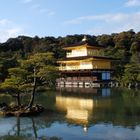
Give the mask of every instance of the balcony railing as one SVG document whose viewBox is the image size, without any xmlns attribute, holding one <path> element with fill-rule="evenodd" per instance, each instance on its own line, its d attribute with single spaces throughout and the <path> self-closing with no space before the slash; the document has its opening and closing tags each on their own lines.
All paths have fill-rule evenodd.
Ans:
<svg viewBox="0 0 140 140">
<path fill-rule="evenodd" d="M 66 53 L 66 55 L 67 59 L 69 57 L 73 57 L 84 56 L 88 55 L 84 52 L 77 52 L 73 53 L 70 52 Z"/>
<path fill-rule="evenodd" d="M 79 70 L 81 68 L 78 66 L 62 66 L 58 68 L 60 69 L 58 70 L 63 70 L 61 71 L 66 70 Z"/>
<path fill-rule="evenodd" d="M 62 66 L 58 68 L 60 69 L 58 70 L 63 71 L 67 71 L 71 70 L 69 71 L 80 70 L 92 70 L 90 69 L 98 70 L 102 69 L 103 70 L 113 70 L 112 66 L 111 68 L 98 68 L 97 66 L 95 67 L 85 67 L 81 68 L 80 66 L 72 66 L 70 67 L 66 66 Z"/>
<path fill-rule="evenodd" d="M 66 54 L 67 57 L 71 57 L 72 55 L 72 53 L 68 52 Z"/>
</svg>

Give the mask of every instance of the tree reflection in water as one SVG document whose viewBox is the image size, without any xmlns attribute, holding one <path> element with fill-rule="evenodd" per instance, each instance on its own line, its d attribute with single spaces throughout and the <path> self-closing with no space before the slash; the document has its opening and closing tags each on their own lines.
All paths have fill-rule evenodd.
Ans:
<svg viewBox="0 0 140 140">
<path fill-rule="evenodd" d="M 16 117 L 16 123 L 7 133 L 7 135 L 1 136 L 0 135 L 0 140 L 62 140 L 62 138 L 54 136 L 53 137 L 45 136 L 40 136 L 39 138 L 37 130 L 41 127 L 46 127 L 41 123 L 38 124 L 40 125 L 36 125 L 35 120 L 32 116 L 30 119 L 31 125 L 27 126 L 27 124 L 24 129 L 24 124 L 21 124 L 21 120 L 25 118 Z"/>
</svg>

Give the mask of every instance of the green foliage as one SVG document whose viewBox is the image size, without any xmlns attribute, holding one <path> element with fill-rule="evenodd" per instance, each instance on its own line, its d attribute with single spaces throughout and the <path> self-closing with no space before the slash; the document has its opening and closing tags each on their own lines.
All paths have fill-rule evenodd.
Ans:
<svg viewBox="0 0 140 140">
<path fill-rule="evenodd" d="M 109 35 L 99 35 L 101 36 L 97 36 L 96 40 L 98 43 L 100 45 L 105 47 L 110 46 L 114 46 L 113 37 L 112 37 Z"/>
<path fill-rule="evenodd" d="M 46 52 L 48 53 L 39 53 L 29 56 L 30 57 L 26 60 L 20 60 L 19 63 L 19 67 L 12 68 L 8 69 L 9 75 L 1 85 L 1 88 L 5 90 L 9 93 L 11 93 L 16 94 L 16 95 L 18 98 L 18 105 L 20 105 L 20 93 L 23 93 L 32 92 L 33 98 L 31 99 L 32 101 L 30 107 L 33 105 L 35 91 L 37 87 L 41 86 L 45 86 L 43 85 L 50 87 L 55 85 L 55 83 L 57 76 L 57 70 L 54 65 L 55 61 L 55 60 L 52 53 Z"/>
<path fill-rule="evenodd" d="M 14 67 L 18 64 L 17 63 L 16 59 L 10 58 L 1 58 L 0 56 L 0 80 L 3 82 L 6 77 L 7 77 L 8 73 L 8 69 L 12 67 Z"/>
<path fill-rule="evenodd" d="M 131 53 L 140 52 L 140 43 L 138 42 L 133 42 L 131 45 L 130 51 Z"/>
<path fill-rule="evenodd" d="M 132 54 L 130 61 L 132 63 L 140 63 L 140 53 L 138 52 L 136 52 Z"/>
<path fill-rule="evenodd" d="M 82 39 L 84 35 L 68 35 L 65 37 L 57 37 L 59 38 L 52 37 L 48 37 L 40 38 L 36 36 L 32 38 L 27 36 L 20 36 L 16 38 L 10 38 L 7 42 L 3 43 L 0 43 L 0 80 L 3 82 L 8 75 L 8 69 L 11 68 L 18 67 L 22 67 L 24 70 L 26 66 L 29 69 L 25 69 L 31 74 L 27 76 L 30 77 L 30 81 L 32 76 L 34 67 L 36 67 L 37 71 L 35 72 L 40 71 L 44 64 L 51 65 L 58 65 L 55 63 L 57 59 L 65 57 L 65 52 L 62 48 L 62 47 L 71 45 L 79 43 Z M 86 35 L 89 43 L 99 47 L 101 46 L 105 48 L 103 52 L 95 53 L 100 56 L 105 56 L 103 55 L 110 57 L 117 58 L 117 60 L 113 62 L 115 72 L 114 70 L 113 78 L 119 81 L 121 81 L 126 72 L 125 69 L 126 69 L 125 65 L 132 63 L 140 63 L 140 32 L 136 33 L 131 29 L 131 30 L 115 34 L 107 35 L 103 34 L 103 35 L 96 36 Z M 40 59 L 40 57 L 42 59 L 42 63 Z M 46 52 L 48 54 L 45 56 Z M 38 60 L 39 62 L 39 67 L 38 64 Z M 20 65 L 22 66 L 17 66 Z"/>
<path fill-rule="evenodd" d="M 23 86 L 25 83 L 27 72 L 27 71 L 19 67 L 15 68 L 12 68 L 8 69 L 9 73 L 9 77 L 5 79 L 5 81 L 1 84 L 1 88 L 9 92 L 10 93 L 18 93 L 22 91 L 24 89 Z"/>
<path fill-rule="evenodd" d="M 124 83 L 128 84 L 129 83 L 133 83 L 140 82 L 139 78 L 140 72 L 140 64 L 139 64 L 131 63 L 133 64 L 129 64 L 125 65 L 125 69 L 124 73 L 125 71 L 123 78 Z"/>
<path fill-rule="evenodd" d="M 132 30 L 126 32 L 122 32 L 114 36 L 113 41 L 114 39 L 115 45 L 116 47 L 122 49 L 129 50 L 130 47 L 135 34 L 136 33 Z"/>
<path fill-rule="evenodd" d="M 53 53 L 48 52 L 46 53 L 38 53 L 34 55 L 29 57 L 30 58 L 26 60 L 22 60 L 21 63 L 21 67 L 27 70 L 28 72 L 27 78 L 28 77 L 27 81 L 32 81 L 34 76 L 36 76 L 38 81 L 38 85 L 42 85 L 46 84 L 46 87 L 48 84 L 48 86 L 52 85 L 53 87 L 55 83 L 55 80 L 58 74 L 57 75 L 57 70 L 55 66 L 54 67 L 55 61 L 55 60 L 53 56 Z M 53 82 L 53 85 L 52 84 Z"/>
</svg>

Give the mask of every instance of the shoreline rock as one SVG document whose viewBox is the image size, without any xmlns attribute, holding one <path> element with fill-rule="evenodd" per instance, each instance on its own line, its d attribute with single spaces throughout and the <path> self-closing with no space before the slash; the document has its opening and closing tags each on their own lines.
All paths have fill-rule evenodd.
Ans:
<svg viewBox="0 0 140 140">
<path fill-rule="evenodd" d="M 29 116 L 34 116 L 38 115 L 44 111 L 44 107 L 40 106 L 42 105 L 35 104 L 37 105 L 32 106 L 32 108 L 28 108 L 27 106 L 12 106 L 12 107 L 7 105 L 5 106 L 0 107 L 0 115 L 7 116 L 26 116 L 24 117 Z"/>
</svg>

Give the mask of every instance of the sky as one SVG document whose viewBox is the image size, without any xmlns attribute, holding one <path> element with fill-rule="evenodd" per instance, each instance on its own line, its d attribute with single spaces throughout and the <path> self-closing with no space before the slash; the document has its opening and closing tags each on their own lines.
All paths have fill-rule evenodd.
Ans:
<svg viewBox="0 0 140 140">
<path fill-rule="evenodd" d="M 54 37 L 70 35 L 79 34 L 83 34 L 98 35 L 116 33 L 132 29 L 136 32 L 140 31 L 140 0 L 0 0 L 0 42 L 5 42 L 9 38 L 16 37 L 22 35 L 34 37 L 35 36 L 43 37 L 48 36 L 54 36 Z"/>
</svg>

